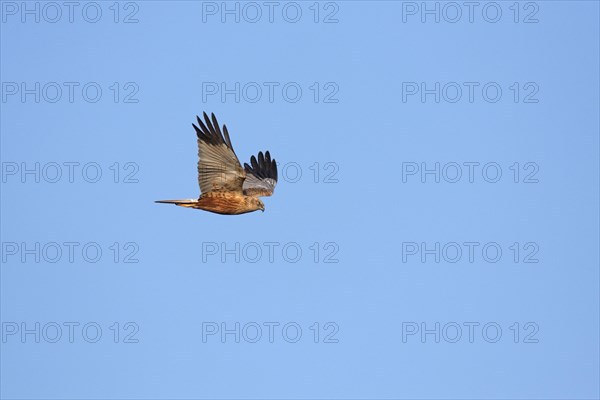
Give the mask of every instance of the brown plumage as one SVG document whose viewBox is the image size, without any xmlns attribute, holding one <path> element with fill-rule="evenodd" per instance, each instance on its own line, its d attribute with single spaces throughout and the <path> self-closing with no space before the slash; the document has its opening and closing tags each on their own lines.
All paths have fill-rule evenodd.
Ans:
<svg viewBox="0 0 600 400">
<path fill-rule="evenodd" d="M 246 162 L 243 169 L 232 146 L 227 128 L 224 124 L 222 132 L 214 113 L 210 118 L 204 113 L 204 122 L 197 116 L 198 127 L 192 123 L 198 138 L 198 178 L 201 194 L 198 199 L 171 200 L 161 200 L 155 202 L 173 204 L 184 207 L 200 209 L 220 214 L 233 215 L 246 213 L 259 210 L 264 211 L 264 204 L 258 197 L 272 195 L 277 182 L 277 170 L 276 161 L 271 159 L 270 152 L 258 152 L 258 158 L 252 155 L 249 166 Z"/>
</svg>

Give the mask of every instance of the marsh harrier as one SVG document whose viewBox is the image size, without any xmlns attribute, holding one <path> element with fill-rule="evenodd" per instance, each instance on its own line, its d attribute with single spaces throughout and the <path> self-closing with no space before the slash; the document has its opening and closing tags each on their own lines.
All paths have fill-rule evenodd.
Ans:
<svg viewBox="0 0 600 400">
<path fill-rule="evenodd" d="M 272 159 L 268 151 L 258 153 L 258 157 L 252 156 L 249 165 L 245 163 L 243 169 L 232 146 L 227 128 L 224 124 L 222 132 L 214 113 L 210 118 L 204 113 L 204 122 L 197 116 L 198 127 L 192 123 L 198 138 L 198 178 L 201 194 L 198 199 L 171 200 L 161 200 L 155 202 L 170 204 L 209 211 L 214 213 L 230 215 L 242 214 L 259 210 L 264 211 L 264 204 L 259 197 L 272 195 L 277 182 L 277 170 L 276 161 Z"/>
</svg>

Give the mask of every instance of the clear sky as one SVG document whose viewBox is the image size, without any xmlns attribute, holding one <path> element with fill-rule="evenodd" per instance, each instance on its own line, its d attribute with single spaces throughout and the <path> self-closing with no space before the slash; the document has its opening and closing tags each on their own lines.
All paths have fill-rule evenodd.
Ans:
<svg viewBox="0 0 600 400">
<path fill-rule="evenodd" d="M 599 7 L 597 1 L 483 2 L 472 3 L 368 1 L 230 3 L 182 1 L 49 3 L 1 1 L 1 314 L 0 397 L 17 399 L 188 398 L 599 398 Z M 197 147 L 192 121 L 205 110 L 227 125 L 241 163 L 267 149 L 279 163 L 279 182 L 273 197 L 265 198 L 266 211 L 231 217 L 154 203 L 158 199 L 197 197 Z"/>
</svg>

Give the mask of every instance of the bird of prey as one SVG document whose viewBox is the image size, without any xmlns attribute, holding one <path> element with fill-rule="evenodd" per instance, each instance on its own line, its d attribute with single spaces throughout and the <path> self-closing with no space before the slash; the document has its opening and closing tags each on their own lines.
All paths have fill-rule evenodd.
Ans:
<svg viewBox="0 0 600 400">
<path fill-rule="evenodd" d="M 243 169 L 232 146 L 227 128 L 224 124 L 222 132 L 214 113 L 210 118 L 204 113 L 204 122 L 197 116 L 198 126 L 192 124 L 196 132 L 198 145 L 198 178 L 201 194 L 198 199 L 169 200 L 155 201 L 159 203 L 174 204 L 178 206 L 199 209 L 225 215 L 236 215 L 260 210 L 264 212 L 265 206 L 259 197 L 272 195 L 277 182 L 277 168 L 275 159 L 271 159 L 269 151 L 258 153 L 258 157 L 252 156 L 249 165 L 245 163 Z"/>
</svg>

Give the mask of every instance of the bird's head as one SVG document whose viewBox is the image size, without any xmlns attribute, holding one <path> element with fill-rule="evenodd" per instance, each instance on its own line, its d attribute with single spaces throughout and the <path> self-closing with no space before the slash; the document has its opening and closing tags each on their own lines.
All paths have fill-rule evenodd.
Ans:
<svg viewBox="0 0 600 400">
<path fill-rule="evenodd" d="M 263 202 L 258 198 L 251 197 L 251 203 L 254 209 L 256 210 L 260 210 L 264 212 L 265 208 L 265 206 Z"/>
</svg>

